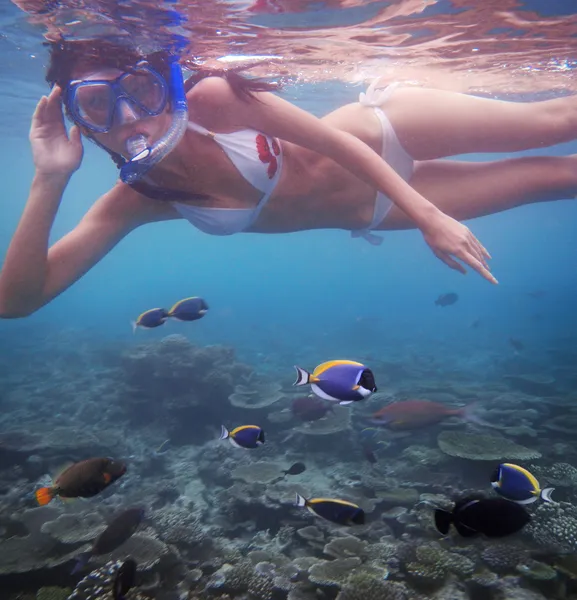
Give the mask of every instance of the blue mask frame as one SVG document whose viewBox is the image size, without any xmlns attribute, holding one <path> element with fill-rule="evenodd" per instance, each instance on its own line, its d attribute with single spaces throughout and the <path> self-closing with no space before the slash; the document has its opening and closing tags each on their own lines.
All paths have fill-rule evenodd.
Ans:
<svg viewBox="0 0 577 600">
<path fill-rule="evenodd" d="M 69 83 L 66 92 L 66 105 L 70 115 L 75 123 L 82 126 L 95 133 L 108 133 L 113 126 L 115 113 L 120 100 L 125 100 L 138 109 L 141 114 L 148 116 L 159 116 L 164 110 L 169 98 L 168 84 L 163 76 L 145 62 L 137 64 L 133 71 L 123 73 L 114 80 L 76 80 Z M 79 107 L 77 94 L 81 88 L 106 85 L 110 90 L 106 124 L 98 125 L 85 119 L 82 115 Z M 122 81 L 127 77 L 132 76 L 139 71 L 145 71 L 154 77 L 161 88 L 161 96 L 158 107 L 148 106 L 127 92 L 122 85 Z"/>
</svg>

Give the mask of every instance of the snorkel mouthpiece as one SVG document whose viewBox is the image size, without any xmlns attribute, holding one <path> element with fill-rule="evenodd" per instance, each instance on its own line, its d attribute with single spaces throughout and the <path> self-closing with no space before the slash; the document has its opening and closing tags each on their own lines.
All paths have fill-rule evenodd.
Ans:
<svg viewBox="0 0 577 600">
<path fill-rule="evenodd" d="M 128 153 L 131 157 L 131 161 L 139 161 L 144 159 L 148 157 L 150 153 L 150 149 L 147 144 L 146 137 L 142 135 L 138 135 L 132 137 L 127 140 L 126 144 L 126 148 Z"/>
<path fill-rule="evenodd" d="M 175 148 L 182 138 L 186 130 L 188 122 L 188 111 L 182 71 L 176 56 L 171 56 L 169 89 L 171 101 L 172 121 L 170 127 L 164 136 L 153 145 L 149 146 L 144 135 L 133 136 L 127 140 L 126 149 L 130 159 L 120 168 L 120 177 L 123 182 L 129 184 L 136 182 L 151 168 L 161 160 Z"/>
</svg>

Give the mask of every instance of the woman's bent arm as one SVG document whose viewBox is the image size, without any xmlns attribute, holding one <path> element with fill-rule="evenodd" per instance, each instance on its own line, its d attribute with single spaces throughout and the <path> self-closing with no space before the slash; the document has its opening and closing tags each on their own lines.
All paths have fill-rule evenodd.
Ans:
<svg viewBox="0 0 577 600">
<path fill-rule="evenodd" d="M 80 222 L 78 226 L 48 249 L 49 235 L 68 177 L 38 174 L 33 181 L 29 198 L 20 222 L 10 244 L 0 275 L 0 318 L 15 318 L 27 316 L 61 293 L 81 277 L 110 251 L 128 232 L 145 222 L 163 218 L 149 213 L 145 208 L 149 201 L 141 201 L 139 195 L 120 184 L 99 199 Z"/>
</svg>

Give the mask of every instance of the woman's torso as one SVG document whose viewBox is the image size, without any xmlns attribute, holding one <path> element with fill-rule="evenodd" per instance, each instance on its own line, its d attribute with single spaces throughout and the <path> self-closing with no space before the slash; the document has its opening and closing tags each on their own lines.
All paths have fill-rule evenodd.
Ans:
<svg viewBox="0 0 577 600">
<path fill-rule="evenodd" d="M 272 193 L 253 224 L 245 229 L 251 232 L 276 233 L 318 228 L 358 229 L 364 227 L 372 218 L 376 191 L 328 157 L 280 139 L 282 154 L 282 169 Z M 222 146 L 211 137 L 189 129 L 178 148 L 179 160 L 152 172 L 150 179 L 154 185 L 207 197 L 193 199 L 185 204 L 211 209 L 255 209 L 264 193 L 252 185 L 233 163 Z M 332 126 L 351 133 L 380 153 L 381 145 L 381 131 L 373 110 L 356 103 L 339 108 L 322 119 Z M 166 201 L 166 211 L 177 213 L 176 208 Z"/>
</svg>

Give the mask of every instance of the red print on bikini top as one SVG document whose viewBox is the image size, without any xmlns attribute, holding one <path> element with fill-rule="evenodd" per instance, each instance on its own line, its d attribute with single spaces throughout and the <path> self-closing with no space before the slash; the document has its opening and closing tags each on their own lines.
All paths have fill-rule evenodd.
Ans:
<svg viewBox="0 0 577 600">
<path fill-rule="evenodd" d="M 277 140 L 275 138 L 271 138 L 271 144 L 270 146 L 267 139 L 264 135 L 259 133 L 256 137 L 256 146 L 259 158 L 263 163 L 268 164 L 267 172 L 269 179 L 272 179 L 276 173 L 278 168 L 278 163 L 276 157 L 280 155 L 280 147 Z M 272 153 L 271 151 L 271 147 L 272 145 Z"/>
</svg>

